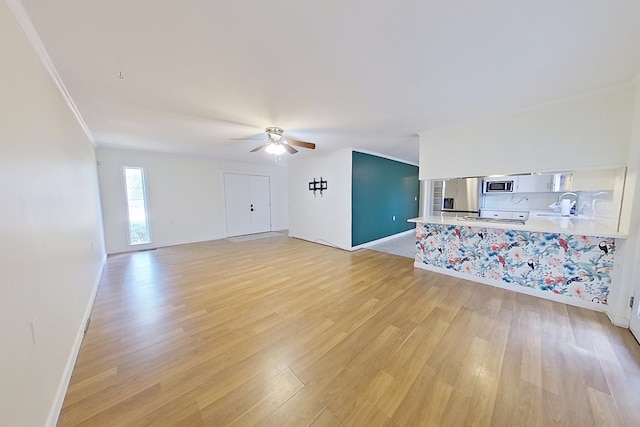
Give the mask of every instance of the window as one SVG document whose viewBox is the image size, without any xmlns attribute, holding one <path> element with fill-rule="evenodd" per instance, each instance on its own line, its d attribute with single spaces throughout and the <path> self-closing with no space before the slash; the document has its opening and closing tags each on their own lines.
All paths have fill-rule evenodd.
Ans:
<svg viewBox="0 0 640 427">
<path fill-rule="evenodd" d="M 127 206 L 129 233 L 129 244 L 133 245 L 151 243 L 150 237 L 146 198 L 146 192 L 143 167 L 124 167 L 125 187 Z"/>
</svg>

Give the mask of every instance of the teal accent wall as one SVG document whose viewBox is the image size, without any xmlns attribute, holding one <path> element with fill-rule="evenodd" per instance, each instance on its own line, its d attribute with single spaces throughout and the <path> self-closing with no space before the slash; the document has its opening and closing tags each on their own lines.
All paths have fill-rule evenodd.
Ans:
<svg viewBox="0 0 640 427">
<path fill-rule="evenodd" d="M 354 151 L 352 157 L 352 246 L 357 246 L 375 240 L 415 228 L 415 223 L 408 223 L 407 219 L 417 217 L 419 208 L 419 190 L 418 167 L 397 161 Z"/>
</svg>

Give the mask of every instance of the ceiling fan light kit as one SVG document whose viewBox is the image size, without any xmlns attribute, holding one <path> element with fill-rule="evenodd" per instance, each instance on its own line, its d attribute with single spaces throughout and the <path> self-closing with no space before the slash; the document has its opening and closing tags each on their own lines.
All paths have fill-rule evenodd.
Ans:
<svg viewBox="0 0 640 427">
<path fill-rule="evenodd" d="M 270 142 L 272 143 L 268 143 L 265 149 L 266 152 L 270 154 L 276 155 L 280 155 L 285 153 L 286 151 L 285 147 L 280 143 Z"/>
<path fill-rule="evenodd" d="M 277 127 L 268 127 L 264 129 L 267 136 L 264 144 L 253 149 L 249 152 L 257 152 L 264 148 L 267 153 L 278 156 L 288 152 L 293 155 L 299 151 L 292 146 L 296 146 L 309 149 L 315 149 L 316 145 L 313 143 L 284 138 L 284 129 Z"/>
<path fill-rule="evenodd" d="M 282 128 L 274 127 L 267 127 L 265 130 L 269 139 L 272 141 L 276 142 L 282 139 L 284 131 Z"/>
</svg>

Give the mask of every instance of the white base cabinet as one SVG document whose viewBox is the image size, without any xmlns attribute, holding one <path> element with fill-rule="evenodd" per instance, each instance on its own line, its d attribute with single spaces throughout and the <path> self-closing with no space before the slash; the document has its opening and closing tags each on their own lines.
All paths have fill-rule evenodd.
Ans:
<svg viewBox="0 0 640 427">
<path fill-rule="evenodd" d="M 484 209 L 480 211 L 480 217 L 483 218 L 506 219 L 513 219 L 522 220 L 526 221 L 529 216 L 529 211 L 517 211 L 495 210 L 484 210 Z"/>
</svg>

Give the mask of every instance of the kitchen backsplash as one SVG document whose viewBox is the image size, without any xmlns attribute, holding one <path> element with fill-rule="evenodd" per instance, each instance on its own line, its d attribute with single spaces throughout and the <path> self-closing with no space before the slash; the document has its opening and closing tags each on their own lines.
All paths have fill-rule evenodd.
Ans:
<svg viewBox="0 0 640 427">
<path fill-rule="evenodd" d="M 614 201 L 614 191 L 608 191 L 588 192 L 587 191 L 576 193 L 579 195 L 578 202 L 578 213 L 597 218 L 613 219 L 617 220 L 621 208 L 620 201 Z"/>
<path fill-rule="evenodd" d="M 549 210 L 548 206 L 556 201 L 559 195 L 556 193 L 499 193 L 495 194 L 484 194 L 481 203 L 481 209 L 518 210 L 528 211 L 531 210 Z"/>
<path fill-rule="evenodd" d="M 484 194 L 481 201 L 481 209 L 492 209 L 516 211 L 529 211 L 533 210 L 550 211 L 549 205 L 557 201 L 562 193 L 512 193 L 508 194 Z M 619 211 L 619 206 L 615 206 L 613 202 L 613 191 L 603 191 L 593 192 L 584 191 L 575 193 L 578 197 L 577 210 L 577 214 L 606 219 L 616 218 Z"/>
</svg>

